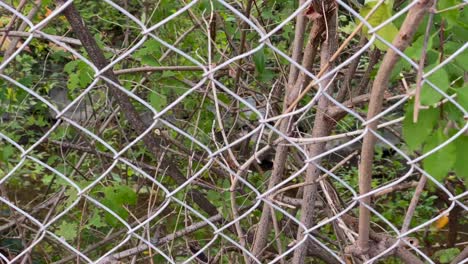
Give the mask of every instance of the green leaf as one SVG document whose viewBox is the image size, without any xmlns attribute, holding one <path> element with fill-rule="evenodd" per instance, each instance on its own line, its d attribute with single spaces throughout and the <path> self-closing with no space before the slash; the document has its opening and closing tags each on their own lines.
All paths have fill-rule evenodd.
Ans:
<svg viewBox="0 0 468 264">
<path fill-rule="evenodd" d="M 266 69 L 258 78 L 261 82 L 265 83 L 269 82 L 273 80 L 277 77 L 277 73 L 274 72 L 270 70 Z"/>
<path fill-rule="evenodd" d="M 422 87 L 421 92 L 421 104 L 426 106 L 431 105 L 437 103 L 440 99 L 444 96 L 438 92 L 431 86 L 425 83 Z M 443 69 L 439 69 L 430 75 L 428 78 L 429 81 L 443 91 L 446 92 L 450 86 L 449 78 L 447 72 Z M 436 65 L 426 67 L 425 72 L 427 72 Z"/>
<path fill-rule="evenodd" d="M 207 194 L 207 198 L 211 201 L 215 201 L 213 202 L 219 201 L 220 195 L 220 193 L 216 191 L 213 190 L 209 190 Z"/>
<path fill-rule="evenodd" d="M 393 1 L 387 1 L 380 5 L 375 12 L 371 15 L 367 21 L 373 28 L 381 24 L 387 20 L 392 16 Z M 393 23 L 389 23 L 378 31 L 376 33 L 388 42 L 392 43 L 393 39 L 395 38 L 398 33 L 398 29 Z M 368 1 L 362 9 L 361 8 L 360 15 L 365 18 L 369 13 L 375 6 L 377 3 L 377 1 Z M 389 47 L 382 42 L 377 39 L 374 43 L 377 48 L 381 50 L 386 51 Z M 368 34 L 369 28 L 364 25 L 363 30 L 364 34 Z"/>
<path fill-rule="evenodd" d="M 151 40 L 146 41 L 140 49 L 135 52 L 134 52 L 133 56 L 138 59 L 141 59 L 142 64 L 145 64 L 151 66 L 159 66 L 158 58 L 158 54 L 162 53 L 160 48 L 161 44 L 157 41 L 153 39 L 149 39 Z"/>
<path fill-rule="evenodd" d="M 466 110 L 468 110 L 468 86 L 463 86 L 465 87 L 459 88 L 457 90 L 457 102 Z"/>
<path fill-rule="evenodd" d="M 167 103 L 167 99 L 164 95 L 158 94 L 154 92 L 151 92 L 150 95 L 150 103 L 157 111 L 161 111 L 166 105 Z"/>
<path fill-rule="evenodd" d="M 392 43 L 394 39 L 397 35 L 398 33 L 398 29 L 391 23 L 390 23 L 378 31 L 377 30 L 377 34 L 387 41 L 387 42 Z M 380 40 L 376 40 L 375 42 L 375 46 L 379 49 L 383 51 L 386 51 L 388 48 L 388 46 L 381 41 Z"/>
<path fill-rule="evenodd" d="M 420 148 L 427 138 L 432 132 L 437 123 L 439 116 L 439 109 L 435 108 L 423 109 L 420 110 L 417 123 L 413 123 L 413 117 L 414 101 L 406 105 L 405 112 L 405 118 L 403 122 L 403 137 L 408 146 L 411 151 L 414 151 Z"/>
<path fill-rule="evenodd" d="M 455 64 L 456 64 L 463 69 L 463 70 L 468 71 L 468 66 L 466 62 L 468 61 L 468 50 L 464 50 L 464 51 L 458 54 L 454 59 Z M 444 47 L 444 52 L 446 52 L 447 56 L 452 54 L 459 50 L 463 45 L 464 43 L 457 42 L 453 41 L 448 41 L 450 42 L 445 43 L 443 47 Z"/>
<path fill-rule="evenodd" d="M 171 71 L 163 71 L 162 75 L 160 76 L 163 78 L 167 78 L 172 77 L 176 75 L 175 72 Z"/>
<path fill-rule="evenodd" d="M 455 147 L 456 145 L 456 159 L 454 167 L 455 172 L 460 178 L 464 179 L 466 185 L 467 183 L 468 185 L 468 164 L 466 154 L 467 156 L 468 144 L 468 136 L 460 135 L 454 142 Z"/>
<path fill-rule="evenodd" d="M 137 198 L 137 196 L 133 189 L 127 186 L 123 185 L 119 185 L 115 186 L 110 186 L 103 188 L 104 198 L 100 202 L 107 207 L 123 219 L 126 220 L 128 216 L 128 211 L 122 206 L 127 205 L 135 205 Z M 109 213 L 106 212 L 105 217 L 106 221 L 113 226 L 118 226 L 119 222 L 116 218 Z"/>
<path fill-rule="evenodd" d="M 345 33 L 349 35 L 350 34 L 353 32 L 356 27 L 356 24 L 353 22 L 349 22 L 346 26 L 340 27 L 340 31 Z"/>
<path fill-rule="evenodd" d="M 265 59 L 264 48 L 262 48 L 253 55 L 253 58 L 257 72 L 260 74 L 261 74 L 264 72 L 265 68 Z"/>
<path fill-rule="evenodd" d="M 74 240 L 76 238 L 78 229 L 78 225 L 77 222 L 67 222 L 63 221 L 55 232 L 56 235 L 63 238 L 68 241 Z"/>
<path fill-rule="evenodd" d="M 445 11 L 441 13 L 443 17 L 447 22 L 448 20 L 449 27 L 455 24 L 457 24 L 457 19 L 460 11 L 456 9 L 452 9 L 454 10 Z M 458 0 L 440 0 L 438 1 L 437 2 L 437 10 L 441 10 L 452 7 L 457 5 Z"/>
<path fill-rule="evenodd" d="M 15 148 L 10 145 L 7 145 L 2 147 L 2 152 L 0 152 L 0 160 L 1 160 L 6 163 L 8 163 L 8 159 L 13 155 L 14 151 Z"/>
<path fill-rule="evenodd" d="M 150 55 L 145 55 L 141 56 L 141 63 L 145 65 L 152 66 L 160 66 L 160 64 L 156 58 L 154 56 Z"/>
<path fill-rule="evenodd" d="M 439 260 L 440 263 L 450 263 L 454 258 L 460 254 L 460 250 L 457 248 L 450 248 L 446 249 L 440 250 L 436 252 L 435 251 L 434 258 Z"/>
<path fill-rule="evenodd" d="M 95 209 L 92 216 L 88 221 L 88 226 L 91 226 L 95 228 L 99 228 L 104 227 L 107 225 L 103 220 L 99 213 L 99 210 Z"/>
<path fill-rule="evenodd" d="M 463 113 L 453 104 L 449 103 L 444 105 L 443 110 L 444 113 L 448 119 L 449 120 L 455 121 L 457 123 L 463 120 Z"/>
<path fill-rule="evenodd" d="M 75 61 L 71 61 L 67 63 L 64 67 L 64 71 L 69 74 L 72 74 L 75 70 L 76 69 L 79 62 L 79 60 L 73 60 Z"/>
<path fill-rule="evenodd" d="M 422 163 L 424 170 L 432 176 L 439 181 L 442 181 L 452 168 L 455 162 L 456 158 L 456 145 L 452 142 L 437 151 L 424 159 Z M 423 149 L 423 153 L 426 153 L 430 151 L 445 142 L 449 138 L 443 133 L 442 129 L 440 129 L 430 137 L 427 141 Z"/>
<path fill-rule="evenodd" d="M 424 34 L 420 36 L 419 36 L 416 40 L 412 42 L 411 46 L 406 49 L 405 54 L 414 60 L 419 60 L 421 56 L 422 51 L 424 44 L 425 36 Z M 427 46 L 429 50 L 432 47 L 433 43 L 433 39 L 434 37 L 437 33 L 432 34 L 434 35 L 429 36 Z"/>
<path fill-rule="evenodd" d="M 92 82 L 93 78 L 94 72 L 91 67 L 84 62 L 78 60 L 72 61 L 66 64 L 63 70 L 68 73 L 69 77 L 68 84 L 67 82 L 67 87 L 71 90 L 78 88 L 84 88 Z"/>
</svg>

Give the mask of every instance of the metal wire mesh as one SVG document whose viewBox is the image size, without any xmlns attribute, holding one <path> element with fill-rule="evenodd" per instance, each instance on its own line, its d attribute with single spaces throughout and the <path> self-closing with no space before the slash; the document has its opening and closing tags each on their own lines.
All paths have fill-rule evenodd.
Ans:
<svg viewBox="0 0 468 264">
<path fill-rule="evenodd" d="M 387 95 L 384 109 L 370 119 L 366 118 L 365 108 L 360 108 L 336 98 L 329 86 L 338 80 L 350 65 L 373 49 L 376 42 L 380 41 L 413 68 L 413 72 L 422 72 L 421 80 L 444 98 L 440 101 L 456 109 L 467 119 L 468 111 L 451 95 L 430 80 L 431 76 L 466 52 L 466 43 L 429 71 L 424 72 L 420 65 L 376 32 L 393 22 L 403 18 L 421 1 L 412 1 L 378 26 L 373 26 L 345 1 L 337 0 L 335 8 L 354 17 L 356 25 L 361 23 L 368 28 L 369 38 L 346 56 L 319 75 L 320 67 L 309 69 L 291 57 L 289 47 L 279 46 L 277 40 L 286 26 L 309 10 L 313 0 L 304 1 L 284 19 L 273 26 L 266 26 L 254 16 L 244 14 L 242 3 L 235 1 L 181 1 L 176 9 L 155 24 L 135 16 L 118 1 L 103 0 L 100 6 L 118 13 L 127 20 L 129 30 L 139 32 L 137 39 L 128 40 L 124 49 L 103 48 L 114 53 L 106 65 L 98 65 L 82 48 L 86 43 L 52 34 L 49 25 L 66 21 L 62 14 L 75 1 L 65 1 L 37 22 L 7 1 L 0 1 L 1 12 L 25 24 L 24 28 L 16 31 L 7 28 L 3 33 L 21 40 L 9 57 L 5 56 L 0 66 L 0 77 L 7 88 L 24 93 L 26 97 L 52 114 L 54 123 L 30 144 L 10 135 L 15 126 L 0 131 L 1 142 L 19 155 L 16 163 L 3 169 L 0 182 L 4 189 L 0 201 L 11 213 L 1 230 L 19 226 L 24 245 L 15 253 L 3 252 L 0 257 L 4 263 L 29 263 L 32 254 L 52 254 L 48 262 L 112 263 L 136 261 L 147 262 L 156 255 L 161 262 L 174 263 L 205 262 L 214 263 L 230 261 L 260 263 L 289 263 L 298 249 L 308 243 L 317 251 L 323 251 L 337 263 L 349 263 L 352 254 L 343 249 L 358 242 L 357 222 L 348 221 L 350 215 L 359 216 L 358 205 L 363 205 L 370 210 L 373 222 L 383 223 L 371 238 L 385 234 L 385 242 L 380 243 L 378 252 L 364 256 L 360 261 L 368 263 L 383 259 L 396 250 L 402 247 L 424 261 L 436 263 L 421 247 L 411 241 L 415 234 L 425 232 L 439 220 L 455 210 L 466 212 L 466 191 L 457 194 L 422 168 L 422 162 L 467 132 L 467 123 L 447 140 L 423 154 L 410 152 L 403 142 L 396 142 L 382 130 L 394 127 L 397 131 L 404 119 L 401 109 L 415 94 L 408 91 Z M 92 70 L 86 73 L 90 80 L 86 88 L 75 90 L 72 97 L 59 106 L 40 89 L 41 83 L 30 83 L 10 77 L 7 70 L 12 64 L 28 65 L 16 59 L 35 41 L 55 46 Z M 251 72 L 245 79 L 236 77 L 243 61 L 248 61 L 266 49 L 272 60 L 283 61 L 282 65 L 294 67 L 316 85 L 304 99 L 305 103 L 289 112 L 277 112 L 272 108 L 277 102 L 285 68 L 275 72 L 277 81 L 264 92 L 246 92 L 249 83 L 264 82 Z M 419 187 L 412 180 L 416 176 L 428 181 L 447 197 L 448 206 L 420 224 L 403 227 L 389 219 L 388 212 L 382 212 L 378 199 L 368 204 L 363 202 L 363 197 L 374 197 L 397 190 L 403 185 L 409 193 Z M 360 150 L 362 139 L 371 132 L 384 148 L 394 151 L 399 159 L 405 162 L 392 180 L 382 182 L 365 193 L 359 192 L 356 177 L 352 183 L 348 170 L 339 168 L 351 163 L 357 168 L 356 151 L 344 157 L 335 154 L 347 149 Z M 151 74 L 137 75 L 132 79 L 125 77 L 141 68 L 127 69 L 126 62 L 147 46 L 149 40 L 165 51 L 154 70 L 175 72 L 190 86 L 156 109 L 143 91 L 166 88 L 144 87 Z M 257 35 L 234 56 L 226 56 L 222 49 L 210 37 L 209 30 L 216 9 L 231 13 L 244 30 Z M 353 125 L 331 135 L 312 135 L 298 131 L 316 115 L 322 98 L 328 98 L 330 109 L 351 116 Z M 305 189 L 304 178 L 312 163 L 321 175 L 313 185 L 321 192 L 315 203 L 315 221 L 312 226 L 301 221 L 302 196 L 292 197 L 285 195 L 291 189 Z M 106 199 L 114 196 L 95 190 L 109 185 L 112 180 L 138 189 L 139 195 L 152 197 L 144 209 L 116 208 Z M 188 27 L 177 19 L 190 15 L 206 42 L 206 47 L 180 48 L 178 43 L 194 29 L 184 32 L 177 41 L 165 41 L 158 32 L 167 27 L 172 27 L 178 32 L 177 26 Z M 205 124 L 212 133 L 197 132 L 198 123 L 183 124 L 175 114 L 181 106 L 190 103 L 194 110 L 207 98 L 213 102 L 211 122 Z M 293 164 L 276 183 L 271 184 L 267 170 L 254 174 L 251 166 L 265 166 L 264 155 L 287 145 L 286 159 Z M 52 193 L 46 188 L 30 192 L 25 200 L 14 198 L 12 185 L 15 181 L 21 193 L 25 191 L 21 178 L 25 176 L 25 169 L 40 182 L 53 178 L 55 183 L 63 187 Z M 99 213 L 109 223 L 114 222 L 115 229 L 103 231 L 96 225 L 63 225 L 64 220 L 74 215 L 76 222 L 85 221 L 87 209 Z M 116 116 L 125 121 L 125 105 L 116 105 L 123 96 L 144 122 L 142 131 L 113 123 Z M 260 224 L 265 204 L 270 208 L 266 248 L 259 255 L 252 247 L 260 234 L 254 232 Z M 63 165 L 45 155 L 50 144 L 76 154 L 63 154 Z M 243 133 L 231 138 L 225 134 L 236 125 L 222 124 L 229 116 L 241 120 Z M 200 194 L 215 204 L 221 200 L 226 204 L 217 206 L 218 214 L 209 214 L 197 200 Z M 100 240 L 83 242 L 80 238 L 68 239 L 62 235 L 64 229 L 83 237 L 93 233 L 100 233 Z M 175 214 L 184 219 L 174 230 L 168 230 L 169 222 Z M 207 4 L 215 11 L 199 14 L 193 10 L 202 3 Z M 250 145 L 252 152 L 245 158 L 236 150 L 242 144 Z M 312 156 L 309 147 L 315 144 L 327 144 L 321 153 Z M 88 164 L 87 181 L 83 183 L 78 172 L 82 164 Z M 290 130 L 299 133 L 287 133 L 278 126 L 282 120 L 289 120 Z M 175 64 L 163 60 L 171 53 L 185 63 Z M 183 181 L 170 182 L 167 175 L 175 174 L 178 168 Z M 71 131 L 80 136 L 71 143 L 62 138 Z M 158 150 L 143 140 L 153 137 L 160 143 Z M 145 152 L 156 154 L 151 165 L 145 162 Z M 125 145 L 115 144 L 114 137 L 125 137 Z M 325 162 L 332 154 L 339 157 L 338 163 Z M 211 174 L 225 178 L 221 181 L 210 181 Z M 38 194 L 48 198 L 42 204 L 37 203 Z M 378 130 L 369 127 L 373 122 L 379 122 Z M 96 101 L 88 110 L 87 100 Z M 164 159 L 175 159 L 169 167 Z M 186 71 L 191 73 L 191 79 L 182 76 Z M 92 22 L 83 18 L 87 26 L 92 28 Z M 85 3 L 76 4 L 78 13 Z M 53 70 L 44 74 L 44 79 L 53 74 Z M 337 240 L 346 241 L 346 245 L 339 245 Z M 108 73 L 113 70 L 118 80 Z M 280 166 L 273 161 L 273 168 Z"/>
</svg>

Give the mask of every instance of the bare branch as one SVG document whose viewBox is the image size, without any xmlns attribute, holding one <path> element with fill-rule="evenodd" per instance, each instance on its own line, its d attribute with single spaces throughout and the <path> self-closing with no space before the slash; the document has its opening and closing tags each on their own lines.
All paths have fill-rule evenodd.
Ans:
<svg viewBox="0 0 468 264">
<path fill-rule="evenodd" d="M 311 185 L 306 185 L 303 190 L 303 198 L 301 216 L 301 222 L 307 227 L 312 227 L 314 224 L 315 203 L 317 192 L 317 184 L 315 184 L 316 179 L 320 176 L 321 170 L 314 165 L 321 160 L 316 160 L 308 164 L 306 175 L 305 183 Z M 328 68 L 333 54 L 337 48 L 337 10 L 328 13 L 324 13 L 328 10 L 323 9 L 324 18 L 323 19 L 327 30 L 325 39 L 321 44 L 321 67 Z M 322 95 L 318 101 L 317 110 L 312 131 L 312 137 L 321 137 L 329 135 L 333 126 L 333 122 L 325 114 L 331 103 L 329 99 Z M 292 263 L 297 264 L 304 263 L 307 249 L 314 242 L 307 240 L 303 244 L 296 248 L 294 252 Z M 310 144 L 307 150 L 309 157 L 315 157 L 324 151 L 325 147 L 325 143 Z M 296 241 L 302 241 L 305 232 L 299 228 L 297 235 Z M 331 76 L 321 84 L 326 88 L 333 79 Z M 325 92 L 333 94 L 333 84 Z M 330 263 L 336 262 L 335 258 L 331 257 L 326 261 Z"/>
<path fill-rule="evenodd" d="M 86 27 L 81 17 L 72 3 L 64 10 L 64 14 L 78 37 L 87 51 L 89 56 L 93 62 L 99 69 L 103 69 L 108 64 L 103 54 L 92 35 Z M 112 90 L 115 98 L 133 129 L 140 134 L 144 133 L 146 128 L 140 116 L 137 112 L 126 94 L 117 87 L 107 83 L 108 87 Z M 212 203 L 208 201 L 204 195 L 197 190 L 193 189 L 188 194 L 201 208 L 211 215 L 217 215 L 217 209 Z M 166 159 L 166 163 L 163 167 L 167 168 L 167 172 L 174 180 L 180 184 L 185 183 L 186 179 L 184 175 L 179 170 L 176 165 Z M 146 136 L 143 139 L 146 145 L 157 158 L 161 152 L 160 143 L 151 133 Z M 110 70 L 102 74 L 114 83 L 119 84 L 119 80 Z M 65 3 L 61 0 L 58 0 L 59 3 Z"/>
<path fill-rule="evenodd" d="M 424 16 L 432 5 L 432 0 L 421 0 L 411 8 L 400 30 L 398 35 L 393 42 L 393 46 L 389 48 L 382 62 L 372 87 L 371 96 L 367 118 L 369 121 L 381 112 L 384 93 L 388 85 L 391 73 L 395 65 L 399 59 L 399 55 L 394 49 L 404 51 L 412 41 L 413 36 L 422 20 Z M 359 191 L 362 196 L 371 190 L 372 171 L 372 167 L 376 138 L 370 131 L 365 135 L 361 153 L 361 162 L 359 168 Z M 361 251 L 366 252 L 369 247 L 368 243 L 370 224 L 370 214 L 369 209 L 364 206 L 364 204 L 370 205 L 370 196 L 360 200 L 359 236 L 358 245 Z M 376 119 L 372 122 L 366 125 L 369 130 L 376 130 L 377 126 Z"/>
</svg>

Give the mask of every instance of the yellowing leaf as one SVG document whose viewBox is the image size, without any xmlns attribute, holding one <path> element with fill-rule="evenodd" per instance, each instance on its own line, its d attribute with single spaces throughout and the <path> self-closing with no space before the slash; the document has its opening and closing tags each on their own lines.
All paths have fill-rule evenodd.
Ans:
<svg viewBox="0 0 468 264">
<path fill-rule="evenodd" d="M 52 12 L 52 10 L 50 10 L 50 9 L 46 7 L 46 11 L 45 16 L 46 17 L 50 16 Z"/>
<path fill-rule="evenodd" d="M 6 16 L 2 16 L 1 18 L 0 16 L 0 27 L 4 28 L 2 27 L 4 27 L 9 23 L 10 19 L 10 18 Z"/>
<path fill-rule="evenodd" d="M 3 42 L 3 43 L 0 47 L 0 51 L 4 51 L 8 49 L 11 43 L 11 39 L 8 37 L 6 37 Z M 17 49 L 21 47 L 23 43 L 22 41 L 18 41 L 16 45 L 16 47 Z M 31 52 L 30 48 L 27 46 L 23 48 L 23 50 L 29 53 Z"/>
<path fill-rule="evenodd" d="M 435 228 L 439 230 L 443 228 L 448 224 L 449 220 L 448 214 L 444 215 L 440 218 L 434 223 Z"/>
</svg>

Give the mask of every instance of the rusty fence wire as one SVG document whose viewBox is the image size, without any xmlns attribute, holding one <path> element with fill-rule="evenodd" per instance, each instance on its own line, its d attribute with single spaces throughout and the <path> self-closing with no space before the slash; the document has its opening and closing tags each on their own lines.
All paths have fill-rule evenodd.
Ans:
<svg viewBox="0 0 468 264">
<path fill-rule="evenodd" d="M 31 11 L 43 13 L 41 1 L 1 1 L 0 6 L 2 17 L 9 17 L 11 24 L 4 23 L 1 37 L 15 44 L 3 48 L 3 60 L 0 65 L 3 94 L 20 93 L 50 114 L 52 124 L 27 142 L 12 135 L 25 124 L 11 125 L 18 117 L 2 115 L 2 123 L 9 125 L 0 134 L 2 147 L 18 155 L 9 167 L 3 162 L 0 176 L 2 212 L 2 240 L 14 231 L 21 245 L 15 252 L 2 243 L 1 263 L 150 263 L 155 259 L 163 263 L 303 263 L 310 255 L 329 263 L 371 263 L 407 253 L 422 263 L 438 262 L 415 237 L 421 237 L 455 211 L 460 218 L 466 217 L 466 190 L 458 192 L 424 169 L 423 162 L 467 133 L 467 122 L 444 141 L 424 153 L 409 151 L 404 141 L 391 133 L 381 132 L 387 129 L 400 135 L 405 113 L 401 110 L 414 96 L 413 83 L 441 95 L 440 104 L 448 104 L 467 120 L 468 112 L 456 98 L 430 79 L 444 67 L 466 53 L 466 43 L 429 70 L 400 50 L 398 41 L 391 42 L 379 35 L 380 29 L 404 18 L 422 5 L 426 5 L 424 19 L 436 13 L 431 1 L 409 1 L 377 26 L 366 20 L 356 6 L 347 1 L 302 0 L 286 18 L 269 25 L 253 14 L 247 14 L 241 1 L 179 1 L 178 7 L 156 23 L 131 13 L 127 1 L 100 0 L 100 6 L 125 18 L 133 32 L 138 32 L 136 39 L 125 39 L 125 48 L 110 48 L 88 31 L 95 28 L 91 19 L 80 17 L 87 5 L 94 1 L 56 1 L 46 15 L 39 18 Z M 385 91 L 383 108 L 372 115 L 349 101 L 337 99 L 332 84 L 344 85 L 343 76 L 353 63 L 363 66 L 373 63 L 363 58 L 374 50 L 377 42 L 386 47 L 381 56 L 393 56 L 409 65 L 407 71 L 415 75 L 402 80 L 408 90 Z M 291 53 L 291 47 L 277 46 L 278 40 L 287 25 L 297 30 L 297 19 L 323 19 L 335 12 L 353 17 L 355 26 L 367 26 L 367 38 L 356 36 L 349 39 L 338 37 L 335 49 L 341 45 L 353 51 L 338 59 L 330 57 L 318 66 L 307 66 Z M 13 65 L 28 66 L 22 55 L 42 51 L 29 48 L 36 41 L 54 47 L 88 68 L 89 84 L 73 91 L 73 96 L 61 95 L 62 102 L 41 90 L 41 83 L 29 83 L 8 70 Z M 366 137 L 375 139 L 370 146 L 392 152 L 393 159 L 401 161 L 393 179 L 365 189 L 357 179 L 362 170 L 351 172 L 351 167 L 358 168 L 364 157 L 359 154 L 366 144 Z M 230 14 L 242 31 L 255 35 L 233 53 L 222 53 L 230 48 L 217 46 L 210 29 L 219 10 Z M 340 131 L 326 134 L 303 132 L 302 124 L 308 122 L 313 126 L 324 102 L 334 111 L 352 118 L 352 124 Z M 156 108 L 157 96 L 149 100 L 144 91 L 167 88 L 146 86 L 153 72 L 169 72 L 188 86 Z M 416 225 L 410 223 L 419 204 L 422 190 L 426 185 L 445 196 L 447 206 Z M 261 92 L 245 89 L 255 83 L 267 82 L 254 73 L 262 52 L 269 55 L 268 60 L 280 62 L 272 84 Z M 174 114 L 192 98 L 200 100 L 190 106 L 194 112 L 207 100 L 212 102 L 207 132 L 198 131 L 198 122 L 208 118 L 196 114 L 186 125 Z M 148 40 L 157 44 L 163 55 L 158 58 L 161 66 L 126 67 L 136 54 L 147 47 Z M 289 68 L 296 68 L 296 77 L 306 79 L 293 99 L 304 93 L 300 99 L 279 110 Z M 138 193 L 139 211 L 129 205 L 116 206 L 109 200 L 122 198 L 118 192 Z M 178 45 L 193 31 L 206 40 L 206 45 L 193 47 L 191 51 Z M 398 203 L 399 199 L 406 199 L 407 212 L 382 211 L 379 202 Z M 53 34 L 49 27 L 56 22 L 71 24 L 67 37 Z M 304 221 L 307 192 L 316 194 L 311 201 L 313 220 Z M 129 1 L 144 8 L 158 8 L 167 1 Z M 177 28 L 180 17 L 193 22 L 194 27 L 182 33 Z M 176 40 L 167 41 L 159 33 L 168 26 L 173 27 Z M 332 26 L 326 24 L 318 54 L 326 50 L 328 29 Z M 46 79 L 56 72 L 72 75 L 64 68 L 53 68 L 42 76 Z M 304 181 L 312 167 L 319 173 L 312 183 Z M 393 213 L 405 216 L 403 224 L 389 220 Z M 314 8 L 332 5 L 330 13 L 319 14 Z M 183 64 L 166 63 L 165 58 L 175 55 Z M 374 99 L 356 94 L 356 100 L 371 104 Z M 229 135 L 235 124 L 244 124 L 235 137 Z M 452 9 L 460 10 L 467 3 L 453 1 Z M 367 85 L 388 62 L 384 58 Z M 359 214 L 370 212 L 367 234 L 365 221 Z M 241 155 L 237 148 L 244 143 L 250 151 Z M 199 14 L 193 10 L 203 3 L 207 11 Z M 63 136 L 71 131 L 78 135 L 72 141 Z M 32 6 L 29 14 L 20 7 L 23 2 Z M 63 156 L 63 164 L 54 158 L 51 151 Z M 354 76 L 363 76 L 366 72 L 359 67 Z M 227 125 L 227 116 L 240 120 Z M 266 1 L 243 1 L 257 6 Z M 244 69 L 243 62 L 250 62 L 251 70 Z M 119 189 L 115 182 L 131 187 Z M 95 100 L 101 109 L 87 103 Z M 319 154 L 313 151 L 314 146 L 321 146 Z M 185 71 L 195 75 L 184 79 Z M 268 154 L 272 168 L 266 168 Z M 27 119 L 28 112 L 16 113 Z M 48 184 L 38 190 L 34 185 Z M 125 142 L 116 145 L 116 137 Z M 150 163 L 144 155 L 153 155 Z M 90 122 L 96 115 L 100 122 Z M 389 197 L 384 202 L 377 197 Z M 412 194 L 403 198 L 404 191 Z M 86 164 L 87 171 L 79 171 Z M 103 56 L 108 51 L 114 56 Z"/>
</svg>

